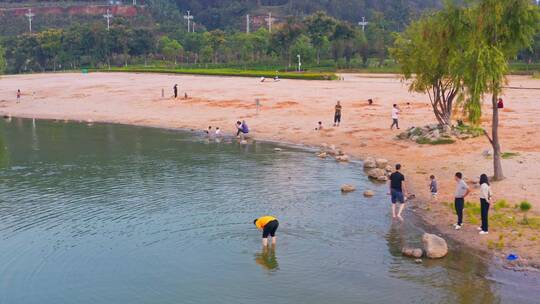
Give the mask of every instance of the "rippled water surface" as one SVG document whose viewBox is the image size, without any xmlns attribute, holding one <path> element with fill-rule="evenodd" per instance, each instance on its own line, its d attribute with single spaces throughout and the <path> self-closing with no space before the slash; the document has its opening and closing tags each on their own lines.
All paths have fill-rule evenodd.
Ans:
<svg viewBox="0 0 540 304">
<path fill-rule="evenodd" d="M 114 125 L 85 125 L 14 119 L 9 122 L 1 122 L 0 187 L 0 303 L 93 303 L 439 303 L 496 303 L 501 301 L 501 284 L 491 280 L 487 266 L 471 254 L 456 252 L 443 261 L 432 261 L 419 265 L 399 254 L 402 244 L 418 244 L 419 231 L 411 224 L 391 224 L 385 186 L 370 184 L 357 164 L 342 165 L 329 160 L 321 161 L 310 153 L 287 147 L 281 152 L 274 152 L 274 145 L 257 143 L 244 147 L 228 142 L 216 143 L 182 132 Z M 253 218 L 267 214 L 275 215 L 280 221 L 278 246 L 273 252 L 260 249 L 260 234 L 252 224 Z M 347 195 L 340 195 L 339 188 L 342 183 L 354 183 L 360 191 Z M 377 192 L 376 198 L 364 199 L 360 193 L 369 187 Z"/>
</svg>

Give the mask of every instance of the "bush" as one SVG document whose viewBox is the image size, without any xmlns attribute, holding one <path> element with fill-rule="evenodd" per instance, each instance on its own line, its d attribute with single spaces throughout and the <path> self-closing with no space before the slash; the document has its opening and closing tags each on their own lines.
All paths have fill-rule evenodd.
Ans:
<svg viewBox="0 0 540 304">
<path fill-rule="evenodd" d="M 532 207 L 532 205 L 527 201 L 522 201 L 519 206 L 519 209 L 523 212 L 528 212 Z"/>
<path fill-rule="evenodd" d="M 519 153 L 511 152 L 506 152 L 502 153 L 501 157 L 504 159 L 509 159 L 520 155 Z"/>
<path fill-rule="evenodd" d="M 497 201 L 494 206 L 494 209 L 497 211 L 501 209 L 509 208 L 510 206 L 505 199 L 500 199 L 502 200 Z"/>
</svg>

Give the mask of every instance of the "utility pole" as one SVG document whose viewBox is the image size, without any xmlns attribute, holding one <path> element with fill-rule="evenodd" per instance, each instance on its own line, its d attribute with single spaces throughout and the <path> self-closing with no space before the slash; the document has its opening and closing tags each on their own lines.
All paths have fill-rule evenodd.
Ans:
<svg viewBox="0 0 540 304">
<path fill-rule="evenodd" d="M 249 35 L 250 31 L 250 16 L 248 13 L 246 16 L 246 33 L 248 33 Z"/>
<path fill-rule="evenodd" d="M 29 10 L 28 8 L 28 12 L 24 15 L 28 18 L 29 24 L 29 32 L 32 33 L 32 20 L 35 15 L 30 8 Z"/>
<path fill-rule="evenodd" d="M 194 17 L 191 15 L 189 9 L 187 12 L 187 15 L 184 15 L 184 19 L 188 20 L 187 21 L 187 31 L 189 34 L 190 30 L 190 23 L 191 21 Z"/>
<path fill-rule="evenodd" d="M 266 19 L 268 26 L 268 30 L 271 34 L 272 31 L 272 27 L 273 21 L 276 19 L 272 17 L 272 13 L 270 12 L 268 15 L 268 17 Z"/>
<path fill-rule="evenodd" d="M 195 28 L 196 24 L 197 23 L 193 22 L 192 27 L 192 32 L 195 33 Z"/>
<path fill-rule="evenodd" d="M 370 23 L 366 21 L 364 16 L 363 18 L 362 16 L 362 21 L 358 23 L 361 27 L 362 25 L 362 31 L 365 32 L 365 27 Z"/>
<path fill-rule="evenodd" d="M 113 18 L 113 15 L 111 14 L 109 9 L 107 9 L 107 13 L 103 15 L 104 19 L 105 17 L 107 21 L 107 31 L 110 31 L 110 19 Z"/>
</svg>

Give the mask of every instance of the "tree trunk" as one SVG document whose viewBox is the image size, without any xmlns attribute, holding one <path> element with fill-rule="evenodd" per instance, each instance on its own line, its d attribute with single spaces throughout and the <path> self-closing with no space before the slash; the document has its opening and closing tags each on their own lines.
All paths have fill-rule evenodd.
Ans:
<svg viewBox="0 0 540 304">
<path fill-rule="evenodd" d="M 504 179 L 502 164 L 501 159 L 501 150 L 498 131 L 499 125 L 499 119 L 498 98 L 498 94 L 492 94 L 492 105 L 493 109 L 492 126 L 492 135 L 491 142 L 493 150 L 494 172 L 494 180 L 500 180 Z"/>
<path fill-rule="evenodd" d="M 317 48 L 317 65 L 321 64 L 320 63 L 320 53 L 321 53 L 319 48 L 318 50 Z"/>
</svg>

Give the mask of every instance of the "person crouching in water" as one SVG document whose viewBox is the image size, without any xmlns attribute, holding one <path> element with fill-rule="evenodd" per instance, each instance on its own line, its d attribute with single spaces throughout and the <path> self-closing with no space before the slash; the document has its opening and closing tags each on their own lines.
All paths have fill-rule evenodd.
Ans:
<svg viewBox="0 0 540 304">
<path fill-rule="evenodd" d="M 272 236 L 272 245 L 276 245 L 277 239 L 275 235 L 276 232 L 279 226 L 279 222 L 278 222 L 277 218 L 276 218 L 272 216 L 263 216 L 253 221 L 254 225 L 260 230 L 262 230 L 262 243 L 264 247 L 268 246 L 268 236 Z"/>
<path fill-rule="evenodd" d="M 246 122 L 245 121 L 239 122 L 241 121 L 237 121 L 236 125 L 237 129 L 237 133 L 236 136 L 241 138 L 244 139 L 244 136 L 249 133 L 249 129 Z"/>
</svg>

